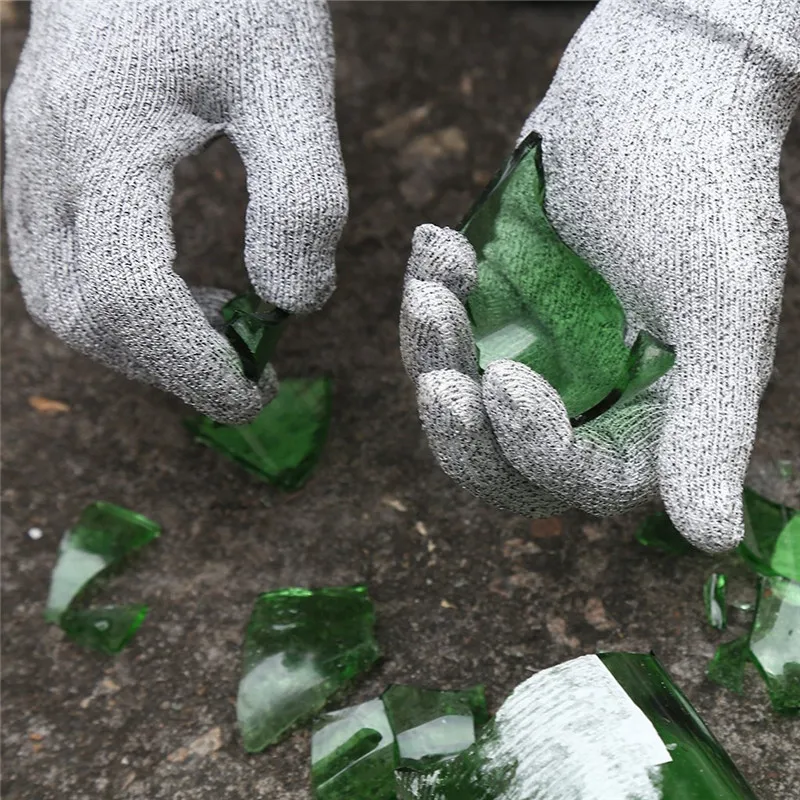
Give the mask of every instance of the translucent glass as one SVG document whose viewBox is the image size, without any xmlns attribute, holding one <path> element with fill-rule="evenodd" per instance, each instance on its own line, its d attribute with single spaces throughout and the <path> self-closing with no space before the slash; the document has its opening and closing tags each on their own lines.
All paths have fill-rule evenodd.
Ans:
<svg viewBox="0 0 800 800">
<path fill-rule="evenodd" d="M 620 400 L 628 400 L 666 373 L 675 361 L 673 351 L 646 332 L 641 330 L 630 349 L 625 345 L 626 320 L 621 305 L 604 278 L 563 243 L 547 219 L 544 209 L 545 188 L 539 136 L 531 133 L 493 179 L 459 228 L 477 251 L 479 282 L 466 300 L 482 370 L 496 359 L 507 358 L 522 362 L 546 378 L 559 393 L 575 426 L 595 417 Z"/>
<path fill-rule="evenodd" d="M 255 604 L 245 635 L 242 678 L 239 685 L 237 704 L 237 716 L 245 747 L 249 752 L 256 752 L 279 740 L 284 733 L 323 708 L 329 698 L 372 665 L 380 655 L 373 633 L 374 609 L 364 586 L 312 590 L 299 588 L 282 589 L 260 595 Z"/>
<path fill-rule="evenodd" d="M 257 382 L 270 360 L 283 330 L 283 324 L 288 318 L 288 314 L 275 306 L 264 301 L 253 292 L 250 291 L 234 298 L 224 305 L 221 311 L 225 324 L 224 333 L 240 357 L 245 376 Z"/>
<path fill-rule="evenodd" d="M 203 416 L 190 417 L 184 422 L 198 441 L 218 451 L 263 479 L 285 490 L 296 490 L 302 487 L 311 475 L 324 447 L 330 421 L 332 390 L 331 381 L 326 378 L 312 379 L 285 379 L 280 382 L 278 393 L 253 422 L 239 426 L 225 425 Z"/>
<path fill-rule="evenodd" d="M 115 606 L 93 609 L 77 608 L 78 599 L 101 576 L 122 565 L 128 556 L 160 535 L 161 529 L 159 525 L 140 514 L 107 502 L 96 502 L 86 507 L 73 527 L 66 532 L 60 544 L 58 558 L 52 574 L 45 615 L 47 621 L 57 623 L 71 639 L 84 646 L 107 653 L 116 653 L 127 644 L 143 622 L 148 610 L 145 605 Z"/>
</svg>

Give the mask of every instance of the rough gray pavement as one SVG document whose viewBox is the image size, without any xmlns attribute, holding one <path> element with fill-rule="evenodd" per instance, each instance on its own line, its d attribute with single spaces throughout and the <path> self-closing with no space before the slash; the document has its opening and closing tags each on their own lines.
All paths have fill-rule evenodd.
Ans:
<svg viewBox="0 0 800 800">
<path fill-rule="evenodd" d="M 789 800 L 800 786 L 800 723 L 771 713 L 760 681 L 751 676 L 746 697 L 735 696 L 704 679 L 705 664 L 722 636 L 706 626 L 699 593 L 714 559 L 665 556 L 638 546 L 632 533 L 646 510 L 602 521 L 572 512 L 560 519 L 534 522 L 492 510 L 451 484 L 434 463 L 417 420 L 412 387 L 399 361 L 397 325 L 402 277 L 413 229 L 421 221 L 453 225 L 511 147 L 525 115 L 545 91 L 559 56 L 591 4 L 388 2 L 333 5 L 339 60 L 338 108 L 353 211 L 339 253 L 340 288 L 324 311 L 295 326 L 282 342 L 275 365 L 283 376 L 331 373 L 336 381 L 334 418 L 328 446 L 314 479 L 296 495 L 281 495 L 190 440 L 180 424 L 186 408 L 154 389 L 131 383 L 70 351 L 28 320 L 6 262 L 3 273 L 3 321 L 2 797 L 12 800 L 127 798 L 182 800 L 259 797 L 280 800 L 307 799 L 308 735 L 302 731 L 262 755 L 246 756 L 236 735 L 234 706 L 243 629 L 257 592 L 289 585 L 334 585 L 366 580 L 377 605 L 384 664 L 355 688 L 348 700 L 365 700 L 391 681 L 452 688 L 484 682 L 494 708 L 529 672 L 596 649 L 655 650 L 764 800 Z M 164 524 L 164 536 L 102 595 L 115 602 L 147 601 L 152 612 L 132 644 L 116 660 L 82 652 L 41 619 L 59 537 L 85 504 L 97 498 L 135 508 Z M 180 272 L 195 281 L 241 290 L 246 283 L 241 261 L 245 183 L 240 160 L 227 141 L 178 166 L 174 208 Z M 775 373 L 763 404 L 750 484 L 778 500 L 800 503 L 800 362 L 800 127 L 795 124 L 785 151 L 785 193 L 793 241 Z M 24 35 L 24 7 L 15 2 L 22 23 L 3 27 L 3 87 L 7 87 Z M 70 411 L 47 415 L 30 406 L 31 395 L 62 401 Z M 181 749 L 207 733 L 202 754 L 187 757 Z M 793 462 L 795 478 L 782 478 L 779 461 Z M 30 527 L 42 528 L 41 540 L 28 538 Z"/>
</svg>

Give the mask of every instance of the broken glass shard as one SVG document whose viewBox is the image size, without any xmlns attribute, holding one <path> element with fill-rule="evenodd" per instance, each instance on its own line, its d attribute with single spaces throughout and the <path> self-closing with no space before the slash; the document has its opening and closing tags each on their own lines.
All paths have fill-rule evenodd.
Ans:
<svg viewBox="0 0 800 800">
<path fill-rule="evenodd" d="M 749 659 L 749 649 L 748 636 L 745 635 L 734 640 L 720 645 L 708 665 L 707 674 L 711 680 L 732 691 L 741 694 L 744 688 L 744 677 L 746 665 Z"/>
<path fill-rule="evenodd" d="M 778 576 L 762 578 L 755 619 L 748 642 L 750 658 L 764 679 L 773 708 L 782 713 L 800 713 L 800 584 Z"/>
<path fill-rule="evenodd" d="M 224 425 L 204 416 L 190 418 L 184 421 L 196 440 L 220 452 L 263 479 L 284 490 L 292 491 L 301 488 L 311 475 L 323 448 L 330 422 L 332 388 L 330 378 L 312 379 L 287 379 L 280 382 L 278 393 L 253 422 L 237 426 Z"/>
<path fill-rule="evenodd" d="M 675 555 L 682 555 L 696 550 L 677 530 L 666 513 L 661 512 L 650 515 L 643 520 L 635 534 L 638 541 L 644 545 L 663 552 Z"/>
<path fill-rule="evenodd" d="M 158 524 L 139 514 L 107 502 L 96 502 L 86 507 L 73 527 L 64 534 L 59 549 L 59 556 L 51 578 L 51 583 L 45 616 L 48 621 L 57 622 L 82 590 L 102 572 L 121 563 L 124 558 L 159 536 L 161 530 Z"/>
<path fill-rule="evenodd" d="M 76 607 L 78 599 L 101 576 L 120 566 L 128 556 L 159 536 L 161 529 L 156 523 L 137 513 L 110 503 L 96 502 L 86 507 L 73 527 L 65 533 L 60 544 L 58 560 L 52 574 L 45 615 L 46 620 L 57 624 L 77 643 L 105 653 L 116 653 L 125 646 L 141 625 L 147 613 L 147 607 L 142 605 L 126 606 L 114 606 L 98 609 L 81 609 Z"/>
<path fill-rule="evenodd" d="M 405 800 L 525 800 L 558 796 L 595 800 L 620 797 L 657 798 L 661 800 L 756 800 L 746 782 L 665 670 L 652 655 L 617 653 L 580 658 L 538 673 L 518 687 L 469 749 L 427 773 L 405 774 L 399 796 Z"/>
<path fill-rule="evenodd" d="M 225 324 L 223 331 L 240 358 L 245 376 L 254 381 L 258 381 L 272 356 L 283 329 L 283 325 L 289 315 L 284 311 L 258 297 L 252 290 L 232 299 L 222 307 L 221 311 Z"/>
<path fill-rule="evenodd" d="M 633 397 L 666 373 L 674 363 L 673 350 L 641 330 L 629 350 L 625 343 L 626 323 L 624 312 L 613 291 L 600 274 L 569 249 L 552 227 L 544 211 L 545 193 L 540 137 L 534 132 L 524 140 L 488 186 L 459 228 L 477 251 L 478 282 L 466 301 L 482 370 L 496 359 L 508 358 L 523 363 L 546 378 L 561 396 L 574 426 L 600 415 L 615 403 Z"/>
<path fill-rule="evenodd" d="M 60 626 L 72 640 L 81 645 L 110 655 L 120 652 L 130 641 L 146 618 L 149 608 L 145 605 L 130 605 L 128 606 L 112 606 L 101 608 L 77 609 L 69 609 L 61 617 Z"/>
<path fill-rule="evenodd" d="M 354 800 L 359 797 L 377 800 L 395 800 L 395 758 L 394 737 L 382 699 L 375 699 L 359 705 L 324 714 L 316 723 L 311 744 L 311 770 L 312 786 L 316 800 Z"/>
<path fill-rule="evenodd" d="M 711 626 L 723 631 L 727 624 L 726 575 L 718 573 L 712 573 L 704 585 L 703 593 L 707 619 Z"/>
<path fill-rule="evenodd" d="M 364 586 L 312 590 L 293 587 L 266 593 L 257 598 L 245 635 L 242 678 L 240 682 L 237 701 L 237 716 L 245 747 L 249 752 L 256 752 L 279 740 L 283 734 L 321 709 L 331 697 L 376 662 L 380 654 L 373 634 L 374 610 Z"/>
<path fill-rule="evenodd" d="M 450 691 L 430 690 L 404 685 L 392 685 L 381 696 L 396 739 L 397 757 L 397 766 L 424 769 L 471 746 L 475 740 L 476 727 L 483 725 L 489 720 L 483 687 L 478 686 L 462 691 Z"/>
<path fill-rule="evenodd" d="M 800 582 L 800 515 L 797 510 L 764 498 L 751 489 L 746 488 L 743 495 L 745 524 L 745 536 L 738 550 L 754 570 L 760 574 L 770 576 L 776 575 Z"/>
<path fill-rule="evenodd" d="M 482 685 L 463 691 L 432 690 L 408 686 L 394 685 L 387 688 L 379 699 L 323 715 L 316 725 L 312 741 L 312 782 L 317 800 L 354 800 L 359 797 L 380 800 L 395 800 L 403 776 L 395 771 L 400 768 L 427 769 L 471 746 L 475 740 L 475 731 L 489 719 Z"/>
</svg>

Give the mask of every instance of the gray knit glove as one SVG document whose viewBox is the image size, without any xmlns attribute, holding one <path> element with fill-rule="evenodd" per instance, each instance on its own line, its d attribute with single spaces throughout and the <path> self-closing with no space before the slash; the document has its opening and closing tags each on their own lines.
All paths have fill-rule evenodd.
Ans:
<svg viewBox="0 0 800 800">
<path fill-rule="evenodd" d="M 335 284 L 334 252 L 347 213 L 347 193 L 334 113 L 332 34 L 325 0 L 43 0 L 34 0 L 32 26 L 6 103 L 7 159 L 5 198 L 12 265 L 32 317 L 72 346 L 133 378 L 164 388 L 222 422 L 241 422 L 253 417 L 275 391 L 274 373 L 268 369 L 261 389 L 244 378 L 236 353 L 205 317 L 201 305 L 214 312 L 214 292 L 194 295 L 172 269 L 175 254 L 170 213 L 173 166 L 222 132 L 231 138 L 246 167 L 249 198 L 246 221 L 245 261 L 253 287 L 263 298 L 294 314 L 314 310 L 327 300 Z"/>
<path fill-rule="evenodd" d="M 733 547 L 743 535 L 742 486 L 754 438 L 760 398 L 771 372 L 788 244 L 787 223 L 779 198 L 778 166 L 781 146 L 800 95 L 800 3 L 783 0 L 602 0 L 570 43 L 546 97 L 525 124 L 520 139 L 534 129 L 542 135 L 547 214 L 564 241 L 604 275 L 622 302 L 633 332 L 642 327 L 676 348 L 676 365 L 651 391 L 573 430 L 559 396 L 543 378 L 519 363 L 498 360 L 479 378 L 469 323 L 462 302 L 476 280 L 474 250 L 458 232 L 426 225 L 416 231 L 407 275 L 401 324 L 401 343 L 406 368 L 417 383 L 420 415 L 434 453 L 449 475 L 486 501 L 524 514 L 549 515 L 570 505 L 598 515 L 620 513 L 659 492 L 676 527 L 694 544 L 711 552 Z"/>
</svg>

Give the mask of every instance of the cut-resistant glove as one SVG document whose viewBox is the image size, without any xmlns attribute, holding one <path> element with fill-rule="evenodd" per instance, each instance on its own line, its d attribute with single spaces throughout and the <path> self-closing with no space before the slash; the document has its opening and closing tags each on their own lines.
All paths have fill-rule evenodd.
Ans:
<svg viewBox="0 0 800 800">
<path fill-rule="evenodd" d="M 205 316 L 204 308 L 214 314 L 229 295 L 205 291 L 194 294 L 172 268 L 175 255 L 170 212 L 174 165 L 218 135 L 226 134 L 237 148 L 246 169 L 249 198 L 246 219 L 245 262 L 252 285 L 264 299 L 291 313 L 311 312 L 325 302 L 335 286 L 334 252 L 347 214 L 347 192 L 334 112 L 332 29 L 325 0 L 136 0 L 34 0 L 30 32 L 6 104 L 6 206 L 11 262 L 31 316 L 76 349 L 131 377 L 156 385 L 220 421 L 234 423 L 252 419 L 276 390 L 275 373 L 268 369 L 259 387 L 245 378 L 236 352 Z"/>
<path fill-rule="evenodd" d="M 572 506 L 597 515 L 618 514 L 659 493 L 672 520 L 689 541 L 708 552 L 732 548 L 743 536 L 742 488 L 754 439 L 760 398 L 771 373 L 788 245 L 787 221 L 779 197 L 779 160 L 782 143 L 800 98 L 800 4 L 783 0 L 601 0 L 570 43 L 548 92 L 523 127 L 520 140 L 534 130 L 542 136 L 546 213 L 562 240 L 604 276 L 622 303 L 632 333 L 644 328 L 676 350 L 676 365 L 650 390 L 573 429 L 559 395 L 540 375 L 516 361 L 496 360 L 480 375 L 464 301 L 477 279 L 475 251 L 460 233 L 425 224 L 416 230 L 407 273 L 401 321 L 401 344 L 405 366 L 417 385 L 420 416 L 434 453 L 448 475 L 488 502 L 523 514 L 544 516 Z"/>
</svg>

